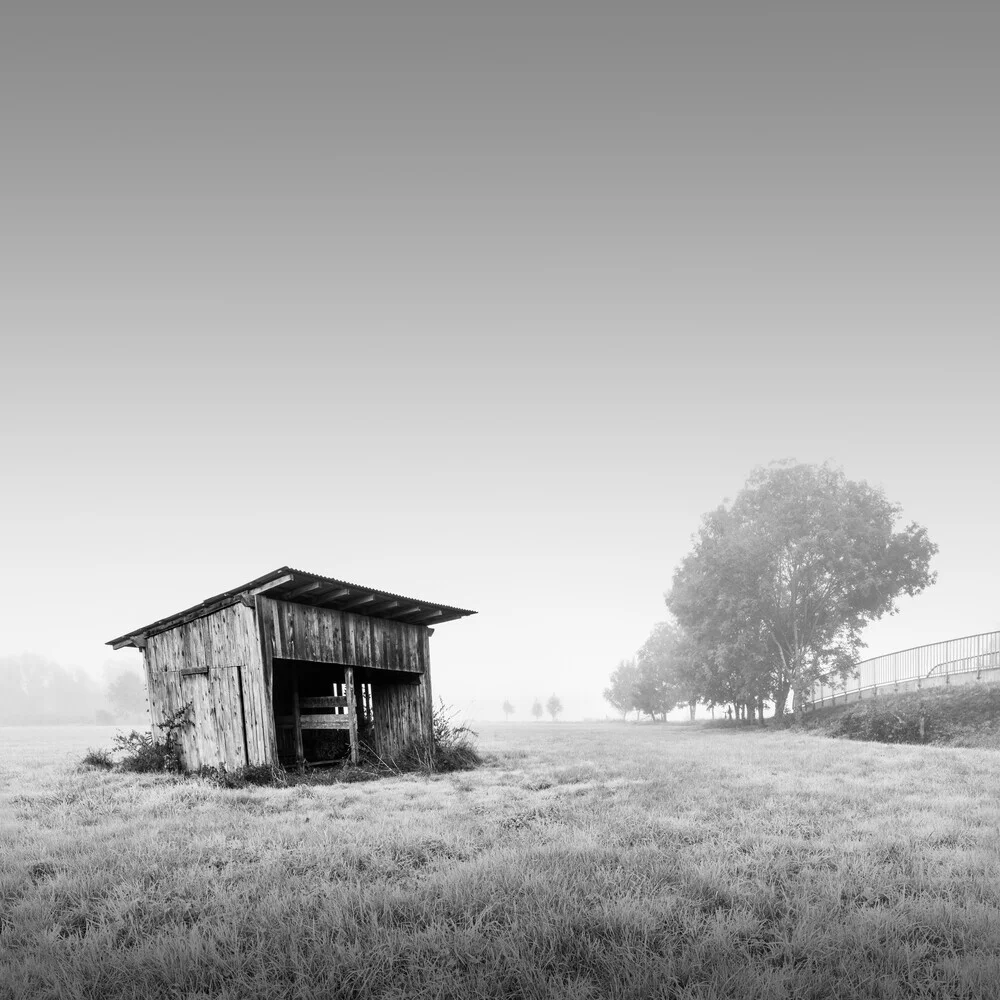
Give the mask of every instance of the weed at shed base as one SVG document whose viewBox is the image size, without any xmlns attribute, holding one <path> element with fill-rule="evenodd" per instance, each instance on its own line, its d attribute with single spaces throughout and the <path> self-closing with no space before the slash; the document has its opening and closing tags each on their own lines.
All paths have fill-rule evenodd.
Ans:
<svg viewBox="0 0 1000 1000">
<path fill-rule="evenodd" d="M 361 763 L 353 764 L 344 760 L 329 767 L 313 768 L 301 773 L 275 765 L 246 765 L 232 769 L 222 765 L 203 765 L 188 776 L 208 781 L 222 788 L 243 788 L 247 786 L 287 786 L 362 782 L 376 780 L 381 777 L 411 773 L 429 774 L 471 770 L 485 763 L 474 742 L 478 734 L 466 725 L 454 723 L 454 714 L 440 701 L 433 714 L 431 737 L 412 741 L 396 754 L 383 757 L 369 744 L 361 742 Z M 116 733 L 111 750 L 91 749 L 81 760 L 80 765 L 127 772 L 183 774 L 177 736 L 179 730 L 190 722 L 188 705 L 158 726 L 166 733 L 161 741 L 155 742 L 151 733 L 133 730 L 127 734 Z M 120 755 L 116 764 L 114 755 Z"/>
<path fill-rule="evenodd" d="M 388 770 L 399 773 L 411 772 L 444 773 L 474 769 L 482 765 L 483 758 L 473 742 L 479 735 L 467 725 L 454 723 L 455 712 L 440 700 L 433 714 L 431 737 L 414 739 L 398 753 L 387 760 L 375 755 L 378 762 Z"/>
</svg>

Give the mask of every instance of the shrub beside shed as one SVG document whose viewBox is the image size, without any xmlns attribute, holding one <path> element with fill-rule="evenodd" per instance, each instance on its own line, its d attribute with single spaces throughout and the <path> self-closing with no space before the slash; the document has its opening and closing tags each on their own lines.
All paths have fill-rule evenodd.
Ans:
<svg viewBox="0 0 1000 1000">
<path fill-rule="evenodd" d="M 349 755 L 356 761 L 362 740 L 383 757 L 390 757 L 412 741 L 431 737 L 432 705 L 429 641 L 435 624 L 472 615 L 473 611 L 411 598 L 285 567 L 108 642 L 114 649 L 132 646 L 143 651 L 151 722 L 156 727 L 189 704 L 189 722 L 177 734 L 185 770 L 202 767 L 316 763 Z"/>
</svg>

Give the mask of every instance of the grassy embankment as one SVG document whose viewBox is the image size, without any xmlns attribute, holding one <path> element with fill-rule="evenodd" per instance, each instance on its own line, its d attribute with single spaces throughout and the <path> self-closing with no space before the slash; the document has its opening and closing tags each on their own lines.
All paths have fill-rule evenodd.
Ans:
<svg viewBox="0 0 1000 1000">
<path fill-rule="evenodd" d="M 965 997 L 994 997 L 1000 977 L 1000 755 L 989 751 L 832 741 L 797 732 L 714 730 L 683 725 L 539 725 L 485 726 L 482 743 L 493 764 L 476 772 L 329 786 L 227 790 L 197 780 L 74 770 L 64 762 L 4 754 L 0 729 L 0 987 L 2 998 L 305 997 Z"/>
<path fill-rule="evenodd" d="M 807 719 L 807 724 L 831 736 L 891 743 L 911 743 L 1000 749 L 1000 684 L 975 683 L 936 687 L 896 694 L 886 690 L 874 697 L 847 706 L 823 709 Z"/>
</svg>

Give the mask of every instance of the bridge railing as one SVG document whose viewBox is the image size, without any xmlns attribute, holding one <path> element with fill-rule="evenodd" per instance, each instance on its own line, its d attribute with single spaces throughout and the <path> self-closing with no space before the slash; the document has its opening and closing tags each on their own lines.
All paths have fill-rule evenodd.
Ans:
<svg viewBox="0 0 1000 1000">
<path fill-rule="evenodd" d="M 812 703 L 815 708 L 845 696 L 849 699 L 879 689 L 909 688 L 948 683 L 951 676 L 962 675 L 962 679 L 971 679 L 968 674 L 981 678 L 985 672 L 1000 671 L 1000 630 L 910 648 L 861 661 L 856 666 L 856 677 L 832 686 L 816 685 L 812 692 Z"/>
</svg>

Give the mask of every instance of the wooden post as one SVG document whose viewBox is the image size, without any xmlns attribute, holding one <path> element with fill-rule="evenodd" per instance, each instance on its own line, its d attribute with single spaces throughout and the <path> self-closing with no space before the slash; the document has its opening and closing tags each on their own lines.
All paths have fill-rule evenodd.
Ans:
<svg viewBox="0 0 1000 1000">
<path fill-rule="evenodd" d="M 367 689 L 367 685 L 363 682 L 358 683 L 357 677 L 354 679 L 356 716 L 359 730 L 363 721 L 367 719 L 368 715 L 365 704 L 365 697 Z"/>
<path fill-rule="evenodd" d="M 243 669 L 242 665 L 236 665 L 238 688 L 240 716 L 240 724 L 242 739 L 242 746 L 244 758 L 244 766 L 250 766 L 248 739 L 246 724 L 246 711 L 243 678 Z"/>
<path fill-rule="evenodd" d="M 293 684 L 293 708 L 295 743 L 297 766 L 300 771 L 304 769 L 304 750 L 303 748 L 298 675 L 296 668 L 292 666 Z"/>
<path fill-rule="evenodd" d="M 277 735 L 274 719 L 273 682 L 273 634 L 267 621 L 267 613 L 270 606 L 268 599 L 259 594 L 254 597 L 254 626 L 256 630 L 259 647 L 261 688 L 260 693 L 263 697 L 263 703 L 259 705 L 257 726 L 263 726 L 263 731 L 260 735 L 263 741 L 264 759 L 262 763 L 277 765 L 279 761 Z"/>
<path fill-rule="evenodd" d="M 354 686 L 354 679 L 353 668 L 346 665 L 344 669 L 345 677 L 345 692 L 349 722 L 350 751 L 352 764 L 357 764 L 359 759 L 358 750 L 357 710 Z"/>
</svg>

